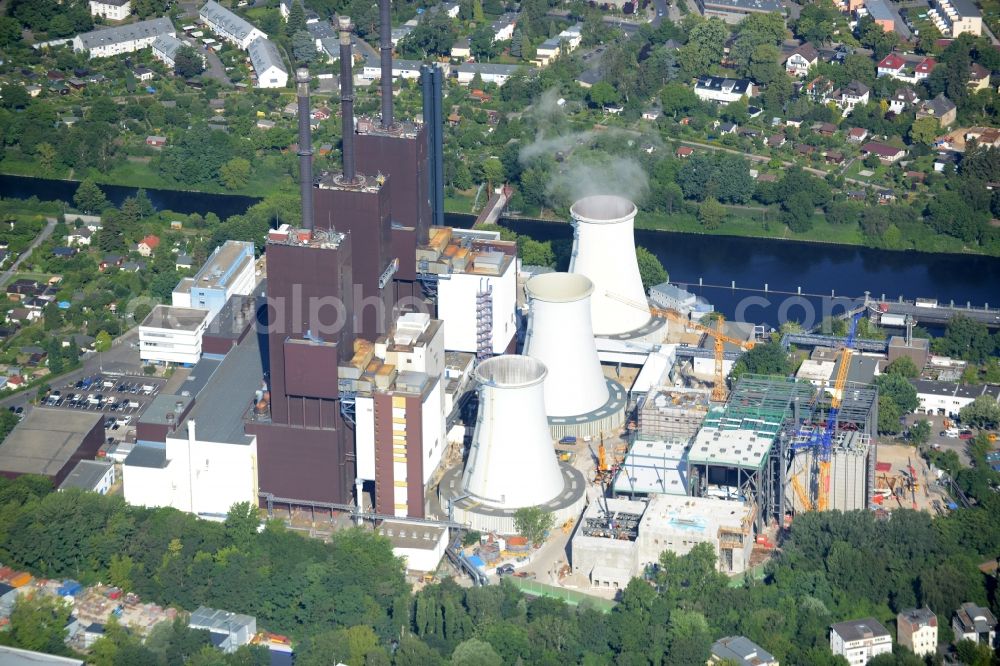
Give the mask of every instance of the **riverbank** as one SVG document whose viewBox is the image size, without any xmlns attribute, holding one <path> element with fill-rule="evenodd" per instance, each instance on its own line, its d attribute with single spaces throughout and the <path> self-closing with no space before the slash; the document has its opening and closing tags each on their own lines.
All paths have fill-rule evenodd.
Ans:
<svg viewBox="0 0 1000 666">
<path fill-rule="evenodd" d="M 717 228 L 708 229 L 693 215 L 682 213 L 673 214 L 641 212 L 636 215 L 635 226 L 636 230 L 693 234 L 703 236 L 716 236 L 773 240 L 796 241 L 829 245 L 842 245 L 856 247 L 873 247 L 857 225 L 846 224 L 840 225 L 832 224 L 821 214 L 816 214 L 811 228 L 804 232 L 794 232 L 779 220 L 775 210 L 763 209 L 760 217 L 733 214 L 731 207 L 727 207 L 731 212 Z M 914 247 L 891 247 L 878 249 L 895 252 L 916 251 L 920 252 L 982 256 L 996 256 L 968 249 L 959 239 L 939 234 L 928 237 Z M 536 218 L 504 218 L 521 221 L 535 220 L 554 223 L 568 223 L 568 218 L 543 216 Z"/>
</svg>

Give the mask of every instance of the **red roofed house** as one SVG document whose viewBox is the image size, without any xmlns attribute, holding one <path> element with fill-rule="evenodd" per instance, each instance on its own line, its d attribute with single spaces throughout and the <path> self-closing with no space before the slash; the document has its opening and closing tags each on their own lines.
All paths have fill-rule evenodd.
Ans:
<svg viewBox="0 0 1000 666">
<path fill-rule="evenodd" d="M 865 128 L 855 127 L 849 130 L 847 134 L 847 140 L 853 142 L 859 143 L 865 140 L 868 136 L 868 132 Z"/>
<path fill-rule="evenodd" d="M 689 157 L 693 154 L 694 150 L 690 147 L 686 146 L 682 146 L 676 149 L 676 156 L 679 158 L 685 158 Z"/>
<path fill-rule="evenodd" d="M 869 142 L 860 148 L 867 158 L 868 155 L 876 155 L 883 164 L 891 164 L 901 159 L 905 156 L 905 149 L 899 148 L 878 142 Z"/>
<path fill-rule="evenodd" d="M 896 77 L 902 72 L 905 67 L 906 63 L 900 56 L 894 53 L 890 53 L 877 64 L 877 77 L 889 76 Z"/>
<path fill-rule="evenodd" d="M 155 235 L 146 235 L 139 243 L 136 250 L 144 257 L 148 257 L 151 256 L 160 243 L 160 239 Z"/>
<path fill-rule="evenodd" d="M 929 57 L 918 63 L 914 70 L 914 80 L 919 81 L 928 78 L 931 74 L 936 66 L 936 61 L 932 58 Z"/>
</svg>

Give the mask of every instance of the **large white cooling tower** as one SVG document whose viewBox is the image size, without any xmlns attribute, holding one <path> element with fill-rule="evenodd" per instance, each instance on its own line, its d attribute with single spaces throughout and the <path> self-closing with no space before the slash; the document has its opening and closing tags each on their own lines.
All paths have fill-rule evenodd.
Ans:
<svg viewBox="0 0 1000 666">
<path fill-rule="evenodd" d="M 503 509 L 514 509 L 548 503 L 563 492 L 564 481 L 554 449 L 545 412 L 543 384 L 547 373 L 545 366 L 534 358 L 520 355 L 502 355 L 483 361 L 473 373 L 480 385 L 478 418 L 462 482 L 463 490 L 485 505 Z"/>
<path fill-rule="evenodd" d="M 570 273 L 547 273 L 532 277 L 525 286 L 530 308 L 524 354 L 541 361 L 548 371 L 544 384 L 545 407 L 549 416 L 571 416 L 585 414 L 603 406 L 609 399 L 608 385 L 600 366 L 591 319 L 591 295 L 595 287 L 586 275 Z"/>
<path fill-rule="evenodd" d="M 586 275 L 593 283 L 595 291 L 591 299 L 592 322 L 595 335 L 618 335 L 639 329 L 649 323 L 651 317 L 638 268 L 634 238 L 634 223 L 637 207 L 627 199 L 612 195 L 596 195 L 580 199 L 571 207 L 570 212 L 575 232 L 570 272 Z"/>
</svg>

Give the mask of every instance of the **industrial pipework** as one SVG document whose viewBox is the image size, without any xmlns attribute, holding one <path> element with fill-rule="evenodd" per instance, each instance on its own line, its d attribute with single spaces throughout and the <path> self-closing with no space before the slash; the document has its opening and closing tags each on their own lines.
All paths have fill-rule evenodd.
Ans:
<svg viewBox="0 0 1000 666">
<path fill-rule="evenodd" d="M 343 185 L 352 185 L 356 182 L 355 149 L 353 101 L 353 76 L 352 67 L 353 63 L 351 37 L 351 18 L 341 15 L 338 19 L 341 80 L 343 179 Z"/>
<path fill-rule="evenodd" d="M 314 213 L 312 187 L 313 187 L 311 130 L 310 117 L 310 77 L 308 68 L 298 68 L 296 72 L 298 111 L 298 123 L 299 145 L 298 153 L 300 170 L 300 193 L 302 212 L 302 228 L 309 230 L 314 229 Z"/>
</svg>

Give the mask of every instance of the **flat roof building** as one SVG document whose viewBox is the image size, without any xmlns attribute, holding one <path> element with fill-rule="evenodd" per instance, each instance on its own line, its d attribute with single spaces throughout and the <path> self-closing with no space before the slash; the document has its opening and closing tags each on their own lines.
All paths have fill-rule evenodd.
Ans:
<svg viewBox="0 0 1000 666">
<path fill-rule="evenodd" d="M 892 652 L 892 641 L 891 636 L 884 626 L 873 618 L 862 619 L 841 622 L 831 625 L 830 642 L 830 648 L 833 653 L 844 657 L 851 666 L 863 666 L 871 659 L 881 654 L 888 654 Z"/>
<path fill-rule="evenodd" d="M 198 362 L 201 356 L 202 337 L 209 321 L 210 313 L 206 310 L 160 305 L 156 305 L 142 322 L 139 329 L 140 357 L 142 361 L 157 363 L 171 363 L 192 365 Z"/>
<path fill-rule="evenodd" d="M 672 438 L 665 440 L 649 440 L 641 436 L 634 441 L 626 456 L 614 481 L 614 491 L 619 494 L 632 495 L 666 494 L 677 495 L 686 495 L 688 491 L 686 454 L 690 440 L 686 438 Z"/>
<path fill-rule="evenodd" d="M 732 636 L 719 639 L 713 644 L 711 650 L 711 655 L 708 661 L 709 666 L 722 662 L 732 663 L 736 666 L 779 666 L 779 660 L 752 641 L 743 636 Z"/>
<path fill-rule="evenodd" d="M 448 542 L 448 528 L 430 523 L 406 522 L 387 520 L 378 525 L 378 533 L 391 541 L 394 555 L 404 560 L 407 571 L 427 572 L 436 570 L 445 552 Z"/>
<path fill-rule="evenodd" d="M 26 417 L 12 430 L 0 447 L 0 474 L 8 478 L 15 478 L 24 474 L 34 474 L 49 477 L 57 487 L 66 479 L 79 461 L 94 458 L 104 441 L 103 414 L 98 412 L 73 411 L 44 407 L 36 407 L 29 410 Z"/>
<path fill-rule="evenodd" d="M 212 643 L 219 649 L 227 653 L 235 652 L 240 646 L 248 644 L 257 632 L 256 625 L 256 618 L 252 616 L 214 609 L 202 606 L 191 614 L 188 625 L 191 629 L 200 629 L 209 631 L 212 636 Z"/>
<path fill-rule="evenodd" d="M 172 297 L 172 305 L 187 308 L 205 309 L 209 311 L 210 318 L 215 316 L 233 295 L 245 296 L 252 293 L 256 282 L 254 244 L 251 242 L 228 240 L 214 250 L 193 278 L 182 278 L 174 290 Z"/>
<path fill-rule="evenodd" d="M 90 460 L 80 460 L 66 478 L 59 486 L 58 490 L 65 490 L 71 488 L 76 488 L 101 494 L 106 494 L 114 483 L 115 479 L 115 469 L 113 464 L 109 462 Z"/>
<path fill-rule="evenodd" d="M 897 639 L 900 644 L 908 648 L 919 657 L 936 654 L 938 642 L 938 622 L 936 614 L 928 608 L 924 608 L 904 610 L 897 614 Z"/>
</svg>

